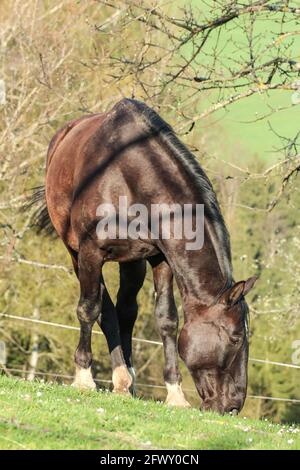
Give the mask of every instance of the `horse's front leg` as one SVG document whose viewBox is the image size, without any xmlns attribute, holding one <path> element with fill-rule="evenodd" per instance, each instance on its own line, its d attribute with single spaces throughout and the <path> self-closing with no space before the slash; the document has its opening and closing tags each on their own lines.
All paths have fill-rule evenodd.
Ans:
<svg viewBox="0 0 300 470">
<path fill-rule="evenodd" d="M 164 260 L 157 264 L 152 264 L 154 282 L 156 293 L 155 315 L 158 328 L 160 334 L 163 342 L 165 361 L 164 374 L 164 378 L 168 394 L 166 400 L 167 405 L 179 407 L 191 407 L 185 397 L 181 387 L 182 378 L 179 370 L 178 361 L 177 343 L 178 321 L 178 316 L 173 291 L 173 275 L 168 263 Z"/>
<path fill-rule="evenodd" d="M 103 259 L 99 249 L 92 240 L 86 240 L 80 247 L 78 258 L 78 276 L 80 284 L 80 298 L 77 310 L 77 314 L 80 325 L 80 338 L 78 346 L 75 353 L 75 359 L 76 373 L 73 385 L 80 389 L 96 389 L 96 385 L 93 379 L 91 371 L 92 359 L 91 338 L 93 325 L 100 315 L 103 292 L 103 286 L 101 283 L 101 271 L 103 263 Z"/>
</svg>

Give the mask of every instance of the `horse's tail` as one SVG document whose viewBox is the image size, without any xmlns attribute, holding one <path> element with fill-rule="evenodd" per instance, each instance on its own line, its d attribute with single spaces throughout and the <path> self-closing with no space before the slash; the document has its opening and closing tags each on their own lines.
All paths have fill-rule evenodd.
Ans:
<svg viewBox="0 0 300 470">
<path fill-rule="evenodd" d="M 29 194 L 24 205 L 23 204 L 22 210 L 27 210 L 34 209 L 30 218 L 30 226 L 35 229 L 39 233 L 44 233 L 48 235 L 55 233 L 54 227 L 51 221 L 46 202 L 45 191 L 45 186 L 39 186 L 31 189 Z"/>
</svg>

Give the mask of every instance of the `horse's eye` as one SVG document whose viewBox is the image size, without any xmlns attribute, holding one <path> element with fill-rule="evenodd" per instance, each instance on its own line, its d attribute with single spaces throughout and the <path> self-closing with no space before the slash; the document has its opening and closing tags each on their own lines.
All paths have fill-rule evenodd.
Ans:
<svg viewBox="0 0 300 470">
<path fill-rule="evenodd" d="M 234 336 L 230 337 L 230 342 L 234 345 L 238 345 L 240 342 L 242 338 L 241 336 Z"/>
</svg>

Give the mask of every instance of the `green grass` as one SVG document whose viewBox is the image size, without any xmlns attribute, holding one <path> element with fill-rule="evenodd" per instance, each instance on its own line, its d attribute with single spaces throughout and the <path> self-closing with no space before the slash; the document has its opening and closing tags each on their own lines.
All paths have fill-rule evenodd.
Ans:
<svg viewBox="0 0 300 470">
<path fill-rule="evenodd" d="M 201 413 L 198 409 L 184 410 L 169 408 L 160 403 L 116 396 L 108 392 L 89 392 L 81 393 L 70 387 L 38 382 L 32 383 L 0 376 L 0 449 L 214 449 L 300 449 L 300 429 L 294 426 L 276 425 L 267 421 L 258 421 L 230 416 L 222 417 L 212 413 Z"/>
</svg>

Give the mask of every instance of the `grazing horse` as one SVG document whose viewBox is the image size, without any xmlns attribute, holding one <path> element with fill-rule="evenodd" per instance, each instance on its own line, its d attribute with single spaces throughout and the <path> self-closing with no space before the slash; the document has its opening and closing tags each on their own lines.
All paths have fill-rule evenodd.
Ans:
<svg viewBox="0 0 300 470">
<path fill-rule="evenodd" d="M 85 116 L 69 123 L 57 132 L 50 143 L 47 156 L 45 187 L 36 198 L 45 197 L 46 205 L 39 213 L 39 223 L 45 227 L 50 221 L 70 253 L 75 271 L 80 283 L 80 297 L 77 312 L 80 328 L 80 339 L 75 355 L 76 372 L 74 386 L 91 389 L 96 388 L 91 371 L 92 357 L 91 336 L 94 323 L 98 322 L 106 338 L 111 356 L 113 390 L 118 393 L 129 393 L 133 382 L 132 353 L 132 333 L 137 314 L 137 295 L 143 284 L 147 260 L 152 267 L 156 296 L 155 315 L 158 329 L 162 339 L 165 357 L 164 378 L 167 389 L 166 404 L 185 407 L 189 405 L 181 388 L 181 377 L 178 365 L 178 352 L 191 374 L 202 401 L 202 409 L 238 413 L 246 398 L 248 350 L 247 319 L 248 309 L 244 297 L 255 283 L 256 277 L 235 283 L 233 279 L 229 237 L 214 191 L 208 178 L 192 154 L 179 140 L 170 126 L 154 111 L 141 102 L 124 98 L 106 113 Z M 160 237 L 154 238 L 98 238 L 97 226 L 102 217 L 96 210 L 102 203 L 118 207 L 119 196 L 126 196 L 130 204 L 142 204 L 149 209 L 154 204 L 204 204 L 203 241 L 201 248 L 187 250 L 185 235 L 181 239 Z M 120 284 L 115 307 L 108 293 L 102 274 L 103 264 L 109 261 L 119 262 Z M 177 343 L 178 319 L 173 292 L 173 276 L 178 284 L 184 312 L 184 324 Z"/>
</svg>

